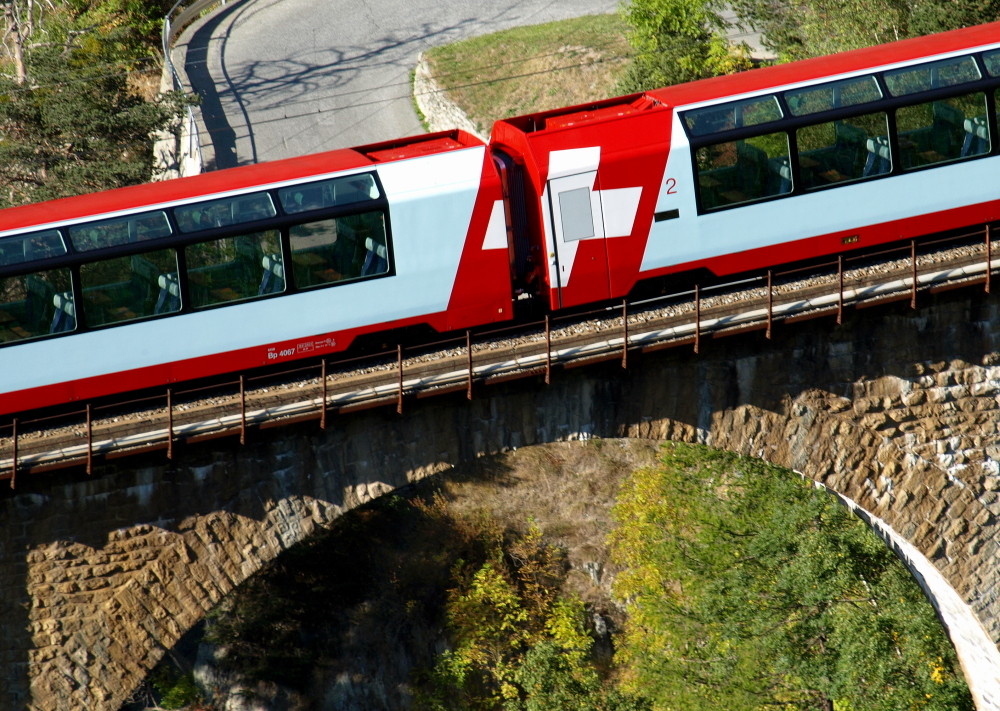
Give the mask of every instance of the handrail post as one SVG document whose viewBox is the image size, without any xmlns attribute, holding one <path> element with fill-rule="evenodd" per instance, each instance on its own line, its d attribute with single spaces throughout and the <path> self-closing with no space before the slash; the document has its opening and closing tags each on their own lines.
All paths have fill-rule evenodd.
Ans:
<svg viewBox="0 0 1000 711">
<path fill-rule="evenodd" d="M 696 284 L 694 289 L 695 299 L 695 313 L 696 317 L 695 326 L 694 353 L 697 354 L 700 352 L 700 288 L 698 284 Z"/>
<path fill-rule="evenodd" d="M 773 314 L 773 293 L 772 270 L 769 269 L 767 273 L 767 289 L 768 307 L 767 318 L 766 339 L 771 340 L 772 336 Z"/>
<path fill-rule="evenodd" d="M 93 470 L 93 447 L 92 424 L 92 408 L 90 403 L 87 403 L 86 408 L 86 420 L 87 442 L 87 463 L 86 467 L 87 475 L 91 477 Z"/>
<path fill-rule="evenodd" d="M 546 359 L 545 384 L 548 385 L 551 383 L 551 338 L 550 315 L 546 313 L 545 318 L 546 353 Z"/>
<path fill-rule="evenodd" d="M 467 400 L 471 401 L 473 398 L 473 357 L 471 345 L 471 330 L 467 329 L 466 334 L 467 364 L 468 373 L 467 388 Z"/>
<path fill-rule="evenodd" d="M 627 360 L 629 336 L 628 325 L 627 299 L 623 297 L 622 306 L 623 334 L 623 341 L 621 367 L 627 370 Z"/>
<path fill-rule="evenodd" d="M 986 233 L 985 237 L 986 241 L 986 265 L 985 288 L 985 293 L 990 295 L 991 288 L 992 268 L 991 245 L 991 225 L 987 222 L 986 229 Z"/>
<path fill-rule="evenodd" d="M 397 351 L 398 373 L 398 386 L 397 409 L 397 414 L 403 414 L 403 382 L 404 378 L 403 365 L 403 349 L 402 344 L 397 344 Z"/>
<path fill-rule="evenodd" d="M 327 361 L 325 357 L 321 359 L 321 387 L 322 397 L 320 421 L 320 426 L 321 430 L 325 430 L 327 425 L 327 400 L 328 396 L 327 379 Z"/>
<path fill-rule="evenodd" d="M 843 321 L 844 295 L 844 279 L 843 256 L 842 254 L 838 256 L 838 273 L 839 289 L 838 310 L 836 324 L 841 325 Z"/>
<path fill-rule="evenodd" d="M 239 381 L 240 387 L 241 420 L 240 442 L 241 446 L 246 444 L 246 400 L 245 375 L 241 373 Z"/>
<path fill-rule="evenodd" d="M 16 480 L 18 469 L 18 418 L 14 417 L 12 425 L 13 453 L 12 466 L 11 489 L 16 489 Z"/>
<path fill-rule="evenodd" d="M 167 455 L 168 460 L 173 460 L 173 443 L 174 437 L 172 403 L 172 389 L 168 387 L 167 390 L 167 404 L 168 426 Z"/>
<path fill-rule="evenodd" d="M 911 276 L 912 280 L 911 295 L 911 301 L 910 305 L 912 310 L 916 308 L 917 286 L 917 273 L 916 250 L 916 240 L 911 238 Z"/>
</svg>

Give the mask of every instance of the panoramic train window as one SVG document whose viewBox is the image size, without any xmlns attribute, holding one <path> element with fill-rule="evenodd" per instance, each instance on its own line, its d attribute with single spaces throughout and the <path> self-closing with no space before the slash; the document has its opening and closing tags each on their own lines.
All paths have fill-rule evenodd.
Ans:
<svg viewBox="0 0 1000 711">
<path fill-rule="evenodd" d="M 820 86 L 810 87 L 785 92 L 785 97 L 790 113 L 797 117 L 830 110 L 854 106 L 882 99 L 882 93 L 874 76 L 869 75 L 828 83 Z"/>
<path fill-rule="evenodd" d="M 300 288 L 330 284 L 361 277 L 388 273 L 388 252 L 382 212 L 374 211 L 333 219 L 322 220 L 293 226 L 289 230 L 290 235 L 292 270 L 295 285 Z"/>
<path fill-rule="evenodd" d="M 994 50 L 983 54 L 983 58 L 986 69 L 989 74 L 994 77 L 1000 76 L 1000 50 Z"/>
<path fill-rule="evenodd" d="M 0 266 L 12 265 L 66 254 L 66 247 L 58 230 L 49 230 L 26 235 L 20 235 L 0 239 Z"/>
<path fill-rule="evenodd" d="M 797 130 L 796 137 L 798 152 L 797 158 L 803 187 L 809 189 L 827 186 L 889 172 L 891 165 L 888 140 L 888 125 L 887 116 L 884 111 L 855 117 L 803 127 Z"/>
<path fill-rule="evenodd" d="M 141 254 L 81 264 L 80 268 L 83 302 L 83 318 L 86 326 L 93 327 L 117 323 L 179 310 L 180 306 L 179 298 L 171 298 L 170 283 L 176 281 L 177 259 L 175 249 L 165 249 Z"/>
<path fill-rule="evenodd" d="M 988 107 L 985 92 L 976 93 L 899 108 L 896 112 L 897 136 L 901 165 L 904 169 L 917 168 L 989 152 L 990 144 L 987 119 Z"/>
<path fill-rule="evenodd" d="M 87 251 L 138 242 L 150 239 L 170 236 L 172 232 L 165 213 L 161 211 L 157 211 L 118 218 L 76 225 L 69 227 L 69 235 L 74 248 L 78 251 Z"/>
<path fill-rule="evenodd" d="M 228 198 L 203 202 L 174 208 L 174 214 L 180 232 L 186 233 L 244 223 L 276 216 L 276 210 L 269 193 L 255 193 Z"/>
<path fill-rule="evenodd" d="M 980 71 L 973 57 L 967 56 L 940 61 L 932 62 L 917 66 L 885 72 L 884 76 L 888 89 L 893 96 L 901 96 L 955 86 L 981 79 Z"/>
<path fill-rule="evenodd" d="M 698 188 L 702 209 L 710 209 L 784 194 L 792 191 L 792 178 L 789 166 L 789 153 L 787 133 L 774 133 L 743 140 L 726 142 L 703 147 L 696 150 L 696 161 L 698 169 Z"/>
<path fill-rule="evenodd" d="M 276 259 L 280 264 L 280 241 L 277 229 L 214 240 L 190 245 L 185 248 L 186 273 L 192 305 L 197 308 L 238 301 L 274 292 L 266 287 L 274 273 L 265 264 L 265 259 L 272 264 Z"/>
<path fill-rule="evenodd" d="M 360 174 L 330 180 L 284 188 L 278 191 L 279 200 L 285 213 L 294 214 L 324 208 L 335 207 L 379 198 L 380 194 L 372 174 Z"/>
<path fill-rule="evenodd" d="M 76 326 L 70 274 L 69 269 L 64 268 L 8 277 L 0 277 L 0 343 L 9 343 L 48 334 L 72 330 Z"/>
<path fill-rule="evenodd" d="M 703 136 L 732 129 L 756 126 L 781 119 L 783 115 L 776 96 L 769 95 L 686 111 L 683 118 L 692 136 Z"/>
</svg>

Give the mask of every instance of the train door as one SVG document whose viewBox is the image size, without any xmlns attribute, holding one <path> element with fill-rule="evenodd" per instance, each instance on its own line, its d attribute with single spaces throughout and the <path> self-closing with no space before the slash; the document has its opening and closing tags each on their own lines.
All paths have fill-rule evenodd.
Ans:
<svg viewBox="0 0 1000 711">
<path fill-rule="evenodd" d="M 610 288 L 602 206 L 596 183 L 597 171 L 589 171 L 549 180 L 547 192 L 551 239 L 549 259 L 549 282 L 558 295 L 552 301 L 552 306 L 562 308 L 609 298 Z"/>
</svg>

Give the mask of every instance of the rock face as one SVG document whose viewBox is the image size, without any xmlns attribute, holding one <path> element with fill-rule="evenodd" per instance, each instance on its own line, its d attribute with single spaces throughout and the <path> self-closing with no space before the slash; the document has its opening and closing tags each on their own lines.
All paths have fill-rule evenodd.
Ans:
<svg viewBox="0 0 1000 711">
<path fill-rule="evenodd" d="M 756 334 L 702 342 L 699 356 L 684 348 L 630 358 L 627 372 L 616 364 L 555 373 L 550 387 L 533 380 L 480 388 L 474 401 L 449 397 L 412 403 L 403 415 L 379 411 L 334 418 L 326 431 L 309 425 L 255 433 L 246 446 L 224 440 L 178 450 L 172 463 L 151 456 L 102 465 L 91 478 L 79 472 L 18 481 L 18 492 L 0 501 L 0 676 L 0 709 L 117 709 L 161 655 L 217 601 L 279 553 L 353 507 L 386 492 L 484 455 L 538 443 L 594 437 L 635 437 L 697 441 L 766 459 L 816 479 L 883 521 L 929 559 L 974 613 L 973 628 L 995 651 L 1000 638 L 1000 556 L 997 539 L 1000 510 L 1000 358 L 997 354 L 1000 302 L 969 290 L 936 297 L 918 310 L 892 306 L 855 312 L 841 327 L 824 320 L 777 328 L 773 341 Z M 1000 680 L 983 678 L 979 708 L 995 707 Z"/>
</svg>

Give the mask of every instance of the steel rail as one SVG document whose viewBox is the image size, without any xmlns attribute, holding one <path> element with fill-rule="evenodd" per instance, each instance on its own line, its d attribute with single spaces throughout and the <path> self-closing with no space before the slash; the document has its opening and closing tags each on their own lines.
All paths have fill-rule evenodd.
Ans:
<svg viewBox="0 0 1000 711">
<path fill-rule="evenodd" d="M 534 341 L 496 351 L 495 359 L 486 363 L 481 349 L 474 364 L 472 334 L 464 334 L 459 354 L 407 369 L 403 346 L 398 346 L 390 369 L 335 379 L 332 389 L 325 359 L 321 361 L 317 396 L 282 401 L 270 394 L 273 404 L 253 407 L 247 403 L 246 375 L 240 375 L 239 406 L 234 410 L 227 404 L 206 408 L 193 408 L 193 421 L 183 420 L 172 389 L 167 389 L 166 425 L 157 425 L 157 419 L 112 429 L 122 434 L 95 433 L 91 406 L 87 404 L 86 442 L 79 442 L 79 433 L 40 439 L 42 448 L 27 447 L 21 430 L 24 420 L 16 420 L 8 456 L 0 459 L 0 478 L 15 484 L 19 475 L 85 464 L 89 471 L 96 456 L 108 458 L 164 448 L 172 458 L 175 443 L 237 434 L 244 443 L 248 426 L 260 427 L 318 418 L 325 427 L 327 411 L 344 412 L 393 404 L 402 413 L 404 398 L 464 390 L 471 394 L 471 383 L 491 383 L 539 375 L 551 376 L 554 365 L 571 366 L 619 359 L 624 367 L 628 350 L 654 350 L 693 342 L 697 348 L 705 335 L 721 336 L 757 328 L 768 330 L 777 321 L 841 313 L 844 305 L 912 297 L 916 289 L 989 283 L 992 270 L 1000 267 L 1000 260 L 952 266 L 922 274 L 912 271 L 916 260 L 911 245 L 905 245 L 911 256 L 905 268 L 910 275 L 870 284 L 844 288 L 842 260 L 838 259 L 838 272 L 832 284 L 816 286 L 790 294 L 790 300 L 776 302 L 773 282 L 769 281 L 763 305 L 755 307 L 753 298 L 724 309 L 703 309 L 701 290 L 695 287 L 694 318 L 688 313 L 658 319 L 648 324 L 627 319 L 643 315 L 629 310 L 628 301 L 613 309 L 624 323 L 605 338 L 600 331 L 570 338 L 555 339 L 547 316 L 544 329 L 529 335 Z"/>
</svg>

